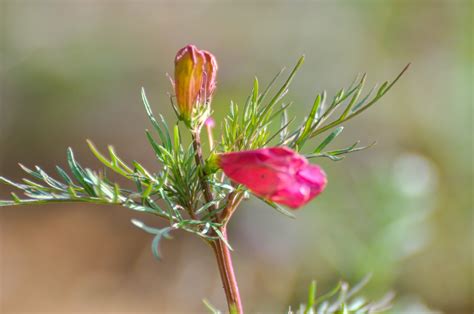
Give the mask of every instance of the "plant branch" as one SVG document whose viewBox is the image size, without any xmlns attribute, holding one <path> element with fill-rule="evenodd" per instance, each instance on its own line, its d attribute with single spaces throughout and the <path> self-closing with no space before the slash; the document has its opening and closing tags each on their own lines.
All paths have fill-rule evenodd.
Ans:
<svg viewBox="0 0 474 314">
<path fill-rule="evenodd" d="M 321 133 L 322 133 L 338 125 L 343 122 L 345 122 L 355 117 L 363 112 L 370 107 L 386 94 L 395 84 L 403 75 L 408 69 L 412 63 L 408 63 L 391 83 L 386 82 L 380 87 L 379 91 L 375 97 L 361 108 L 351 113 L 347 114 L 346 112 L 338 119 L 322 127 L 317 129 L 312 133 L 310 137 L 314 137 Z"/>
<path fill-rule="evenodd" d="M 202 149 L 200 135 L 200 131 L 199 129 L 192 132 L 193 142 L 193 146 L 195 153 L 195 159 L 196 163 L 199 168 L 199 178 L 201 186 L 203 190 L 205 200 L 208 203 L 213 201 L 213 197 L 209 183 L 207 182 L 206 175 L 204 172 L 204 166 L 205 166 L 203 157 L 202 153 Z M 209 208 L 209 212 L 215 209 L 214 205 Z"/>
<path fill-rule="evenodd" d="M 228 197 L 227 205 L 224 209 L 220 217 L 219 218 L 219 222 L 222 222 L 224 226 L 226 226 L 230 219 L 232 215 L 242 200 L 244 196 L 244 194 L 243 193 L 239 193 L 234 191 L 235 192 L 230 193 Z"/>
<path fill-rule="evenodd" d="M 229 312 L 234 313 L 243 314 L 243 310 L 239 291 L 233 267 L 233 263 L 229 247 L 226 243 L 227 239 L 226 223 L 238 204 L 242 198 L 234 198 L 235 194 L 233 192 L 229 196 L 227 205 L 221 218 L 217 217 L 215 219 L 224 221 L 224 223 L 219 229 L 220 232 L 223 238 L 219 237 L 216 241 L 209 242 L 215 254 L 228 305 Z M 193 145 L 195 153 L 195 161 L 199 168 L 199 178 L 201 186 L 203 190 L 205 201 L 208 203 L 213 202 L 213 197 L 209 183 L 207 182 L 206 175 L 204 172 L 204 160 L 202 154 L 202 150 L 200 138 L 200 134 L 199 129 L 192 132 L 193 140 Z M 213 205 L 209 207 L 209 212 L 213 212 L 217 206 Z"/>
</svg>

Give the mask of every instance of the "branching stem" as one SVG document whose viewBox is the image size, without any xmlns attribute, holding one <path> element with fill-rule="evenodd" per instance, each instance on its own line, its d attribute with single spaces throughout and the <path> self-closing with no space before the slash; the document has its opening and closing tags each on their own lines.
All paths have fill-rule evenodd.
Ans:
<svg viewBox="0 0 474 314">
<path fill-rule="evenodd" d="M 197 130 L 192 132 L 193 142 L 193 146 L 195 153 L 195 159 L 196 163 L 200 169 L 199 174 L 199 178 L 201 186 L 202 187 L 205 199 L 208 203 L 213 201 L 213 197 L 209 183 L 207 181 L 205 173 L 203 171 L 205 165 L 202 153 L 201 141 L 200 136 L 200 132 L 201 131 Z M 215 208 L 215 206 L 211 206 L 208 211 L 213 211 Z"/>
<path fill-rule="evenodd" d="M 229 247 L 228 247 L 223 239 L 220 238 L 210 243 L 210 244 L 215 254 L 228 305 L 229 312 L 234 313 L 243 314 L 243 310 L 238 286 L 233 267 L 233 263 Z M 200 183 L 203 190 L 205 200 L 208 203 L 213 201 L 213 195 L 209 183 L 207 182 L 206 175 L 203 171 L 205 165 L 203 157 L 199 130 L 192 132 L 193 140 L 193 145 L 195 153 L 195 159 L 196 163 L 200 169 L 199 176 Z M 216 217 L 216 220 L 221 220 L 223 223 L 219 230 L 226 241 L 227 239 L 227 231 L 226 227 L 228 219 L 240 202 L 241 197 L 233 194 L 232 193 L 228 199 L 228 203 L 221 217 Z M 215 206 L 210 206 L 209 211 L 211 212 L 215 210 Z"/>
</svg>

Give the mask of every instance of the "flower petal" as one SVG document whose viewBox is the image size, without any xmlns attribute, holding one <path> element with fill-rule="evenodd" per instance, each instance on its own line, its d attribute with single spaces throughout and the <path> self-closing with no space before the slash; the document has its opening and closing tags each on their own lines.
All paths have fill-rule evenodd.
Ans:
<svg viewBox="0 0 474 314">
<path fill-rule="evenodd" d="M 244 185 L 257 195 L 278 203 L 294 208 L 301 207 L 324 190 L 327 181 L 325 173 L 316 165 L 311 165 L 305 158 L 289 148 L 283 147 L 274 147 L 248 151 L 220 154 L 219 165 L 227 176 L 233 181 Z"/>
</svg>

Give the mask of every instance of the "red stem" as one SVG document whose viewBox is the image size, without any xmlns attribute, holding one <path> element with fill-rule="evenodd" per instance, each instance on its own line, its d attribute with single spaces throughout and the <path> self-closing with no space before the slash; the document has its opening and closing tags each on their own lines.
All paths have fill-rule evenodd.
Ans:
<svg viewBox="0 0 474 314">
<path fill-rule="evenodd" d="M 243 310 L 239 291 L 238 286 L 233 267 L 233 264 L 230 250 L 229 249 L 222 239 L 214 241 L 211 245 L 213 249 L 216 256 L 217 261 L 223 286 L 225 292 L 230 313 L 234 313 L 243 314 Z M 226 228 L 224 225 L 220 230 L 227 241 L 227 233 Z"/>
</svg>

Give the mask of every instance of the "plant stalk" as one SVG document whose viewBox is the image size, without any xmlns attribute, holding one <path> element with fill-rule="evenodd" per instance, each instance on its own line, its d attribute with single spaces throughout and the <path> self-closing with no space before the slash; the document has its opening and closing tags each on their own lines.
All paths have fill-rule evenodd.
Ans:
<svg viewBox="0 0 474 314">
<path fill-rule="evenodd" d="M 203 172 L 204 166 L 205 166 L 202 151 L 200 135 L 200 131 L 199 130 L 192 132 L 193 142 L 193 146 L 195 153 L 195 161 L 197 165 L 201 168 L 199 174 L 200 183 L 203 190 L 206 202 L 210 202 L 214 200 L 213 199 L 212 193 L 209 185 Z M 215 210 L 214 206 L 211 206 L 210 211 Z"/>
<path fill-rule="evenodd" d="M 243 310 L 238 286 L 233 267 L 233 263 L 229 247 L 228 247 L 223 239 L 220 238 L 210 243 L 210 244 L 215 254 L 221 278 L 227 301 L 229 312 L 233 314 L 243 314 Z M 204 162 L 200 138 L 200 134 L 199 130 L 195 132 L 192 132 L 193 140 L 193 145 L 195 152 L 195 159 L 196 163 L 201 169 L 199 176 L 201 187 L 203 189 L 205 201 L 209 203 L 213 201 L 213 195 L 209 184 L 206 179 L 205 174 L 202 170 L 204 167 Z M 224 212 L 224 217 L 223 225 L 219 230 L 226 241 L 227 241 L 227 231 L 226 227 L 228 219 L 237 206 L 241 199 L 234 200 L 233 197 L 228 200 L 232 200 Z M 216 206 L 211 206 L 210 211 L 214 210 Z M 216 217 L 216 220 L 220 220 L 220 217 Z"/>
<path fill-rule="evenodd" d="M 233 267 L 233 263 L 231 253 L 228 247 L 222 239 L 218 239 L 211 244 L 215 254 L 223 286 L 226 296 L 228 307 L 230 313 L 243 314 L 243 309 L 239 291 L 238 286 Z M 226 228 L 224 225 L 220 230 L 227 241 L 227 233 Z"/>
</svg>

